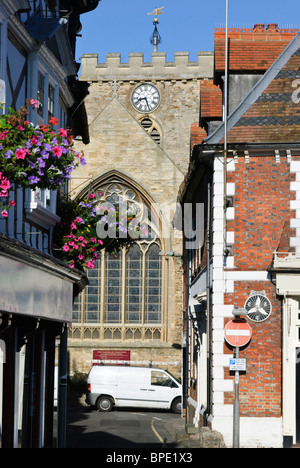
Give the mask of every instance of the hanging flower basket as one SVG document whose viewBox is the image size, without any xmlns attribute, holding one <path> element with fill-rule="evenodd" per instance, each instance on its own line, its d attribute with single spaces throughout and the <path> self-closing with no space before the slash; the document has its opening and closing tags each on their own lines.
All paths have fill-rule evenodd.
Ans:
<svg viewBox="0 0 300 468">
<path fill-rule="evenodd" d="M 92 192 L 87 198 L 78 203 L 69 199 L 61 200 L 58 205 L 59 210 L 58 213 L 62 220 L 55 228 L 52 248 L 55 255 L 67 263 L 71 268 L 86 269 L 94 269 L 100 251 L 104 248 L 112 254 L 114 254 L 124 245 L 131 245 L 141 231 L 140 223 L 135 223 L 134 215 L 124 212 L 120 212 L 119 207 L 114 205 L 103 202 L 101 192 L 96 193 Z M 133 231 L 136 233 L 133 240 L 131 235 Z"/>
<path fill-rule="evenodd" d="M 10 108 L 8 114 L 4 115 L 0 117 L 0 164 L 2 176 L 17 186 L 28 187 L 33 189 L 38 188 L 47 188 L 54 190 L 65 184 L 66 180 L 70 179 L 72 171 L 80 164 L 84 165 L 85 161 L 82 153 L 77 153 L 73 147 L 73 139 L 67 130 L 60 128 L 57 130 L 53 129 L 59 124 L 57 119 L 51 118 L 49 124 L 36 127 L 27 120 L 28 111 L 27 107 L 30 105 L 37 107 L 37 102 L 33 100 L 29 100 L 26 105 L 17 111 Z"/>
<path fill-rule="evenodd" d="M 2 172 L 0 172 L 0 214 L 3 218 L 7 218 L 8 216 L 8 211 L 11 206 L 15 206 L 15 202 L 11 200 L 9 203 L 8 199 L 9 195 L 9 191 L 11 187 L 11 185 L 9 181 L 5 176 L 4 178 Z"/>
</svg>

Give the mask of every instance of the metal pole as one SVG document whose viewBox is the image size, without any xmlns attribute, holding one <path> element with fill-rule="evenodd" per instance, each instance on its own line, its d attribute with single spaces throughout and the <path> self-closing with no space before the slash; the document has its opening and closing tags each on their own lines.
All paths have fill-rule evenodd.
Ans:
<svg viewBox="0 0 300 468">
<path fill-rule="evenodd" d="M 239 448 L 240 442 L 239 444 L 240 438 L 240 412 L 239 391 L 239 372 L 237 369 L 235 372 L 235 397 L 233 409 L 233 448 Z M 238 359 L 239 357 L 239 347 L 235 347 L 235 358 Z"/>
<path fill-rule="evenodd" d="M 223 174 L 223 182 L 224 186 L 223 191 L 224 200 L 223 205 L 224 216 L 223 237 L 224 248 L 223 251 L 226 256 L 227 251 L 226 228 L 226 222 L 227 200 L 227 186 L 226 188 L 227 182 L 227 135 L 228 129 L 227 131 L 228 108 L 228 0 L 226 0 L 226 12 L 225 35 L 225 75 L 224 98 L 224 158 L 223 165 L 224 163 Z"/>
</svg>

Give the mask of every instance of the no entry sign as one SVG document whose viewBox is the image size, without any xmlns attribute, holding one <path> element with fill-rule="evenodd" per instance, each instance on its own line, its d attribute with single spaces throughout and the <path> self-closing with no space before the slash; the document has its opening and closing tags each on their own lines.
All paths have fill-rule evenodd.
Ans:
<svg viewBox="0 0 300 468">
<path fill-rule="evenodd" d="M 225 327 L 224 333 L 225 339 L 230 346 L 237 347 L 242 347 L 248 344 L 251 339 L 252 335 L 252 330 L 248 323 L 243 319 L 234 319 L 229 322 Z"/>
</svg>

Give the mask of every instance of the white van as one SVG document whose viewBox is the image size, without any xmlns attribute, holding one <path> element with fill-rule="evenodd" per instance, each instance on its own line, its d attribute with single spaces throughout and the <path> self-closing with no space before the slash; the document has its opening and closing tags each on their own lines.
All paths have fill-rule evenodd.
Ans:
<svg viewBox="0 0 300 468">
<path fill-rule="evenodd" d="M 114 406 L 119 407 L 136 407 L 170 409 L 175 413 L 181 413 L 181 408 L 182 386 L 176 378 L 166 371 L 161 369 L 155 368 L 116 366 L 94 366 L 90 372 L 87 381 L 87 386 L 86 402 L 90 405 L 95 406 L 101 411 L 110 412 Z"/>
</svg>

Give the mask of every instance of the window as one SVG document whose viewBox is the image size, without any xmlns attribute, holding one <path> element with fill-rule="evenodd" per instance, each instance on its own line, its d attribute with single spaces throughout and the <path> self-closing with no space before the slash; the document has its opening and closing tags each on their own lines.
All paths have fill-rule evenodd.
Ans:
<svg viewBox="0 0 300 468">
<path fill-rule="evenodd" d="M 49 83 L 48 92 L 48 120 L 50 120 L 54 115 L 54 95 L 55 91 L 54 87 L 50 84 Z"/>
<path fill-rule="evenodd" d="M 45 79 L 43 75 L 39 72 L 38 75 L 38 87 L 37 94 L 38 106 L 37 110 L 39 115 L 43 118 L 44 106 L 44 93 Z"/>
<path fill-rule="evenodd" d="M 103 307 L 103 323 L 108 324 L 140 324 L 161 323 L 161 257 L 159 257 L 159 248 L 156 243 L 147 247 L 136 242 L 128 249 L 124 247 L 116 254 L 102 251 L 103 258 L 98 259 L 93 270 L 87 271 L 89 283 L 82 298 L 84 305 L 84 323 L 101 323 L 101 311 Z M 79 322 L 81 317 L 78 297 L 74 305 L 73 322 Z M 105 266 L 104 271 L 101 270 L 101 264 Z M 103 299 L 100 295 L 103 289 L 104 293 Z"/>
<path fill-rule="evenodd" d="M 126 323 L 141 323 L 142 319 L 142 290 L 143 284 L 142 280 L 143 274 L 143 256 L 139 246 L 136 244 L 131 247 L 127 253 L 126 258 L 126 271 L 127 275 L 126 288 Z"/>
<path fill-rule="evenodd" d="M 160 371 L 153 371 L 155 370 L 151 371 L 151 385 L 154 386 L 173 387 L 179 388 L 178 387 L 178 386 L 174 381 L 167 373 Z"/>
<path fill-rule="evenodd" d="M 116 203 L 118 197 L 128 202 L 128 209 L 135 213 L 138 219 L 147 219 L 149 238 L 134 241 L 129 245 L 123 246 L 116 255 L 102 250 L 93 270 L 87 270 L 89 283 L 84 292 L 75 301 L 73 312 L 73 325 L 78 324 L 102 327 L 105 331 L 102 337 L 113 339 L 120 335 L 122 329 L 125 339 L 140 339 L 142 334 L 138 327 L 144 327 L 144 337 L 151 339 L 161 339 L 160 329 L 162 322 L 162 258 L 159 254 L 160 250 L 160 241 L 157 235 L 157 225 L 150 217 L 150 212 L 140 196 L 136 191 L 122 183 L 111 183 L 99 189 L 103 194 L 103 199 Z M 117 336 L 113 336 L 116 328 L 118 328 Z"/>
</svg>

